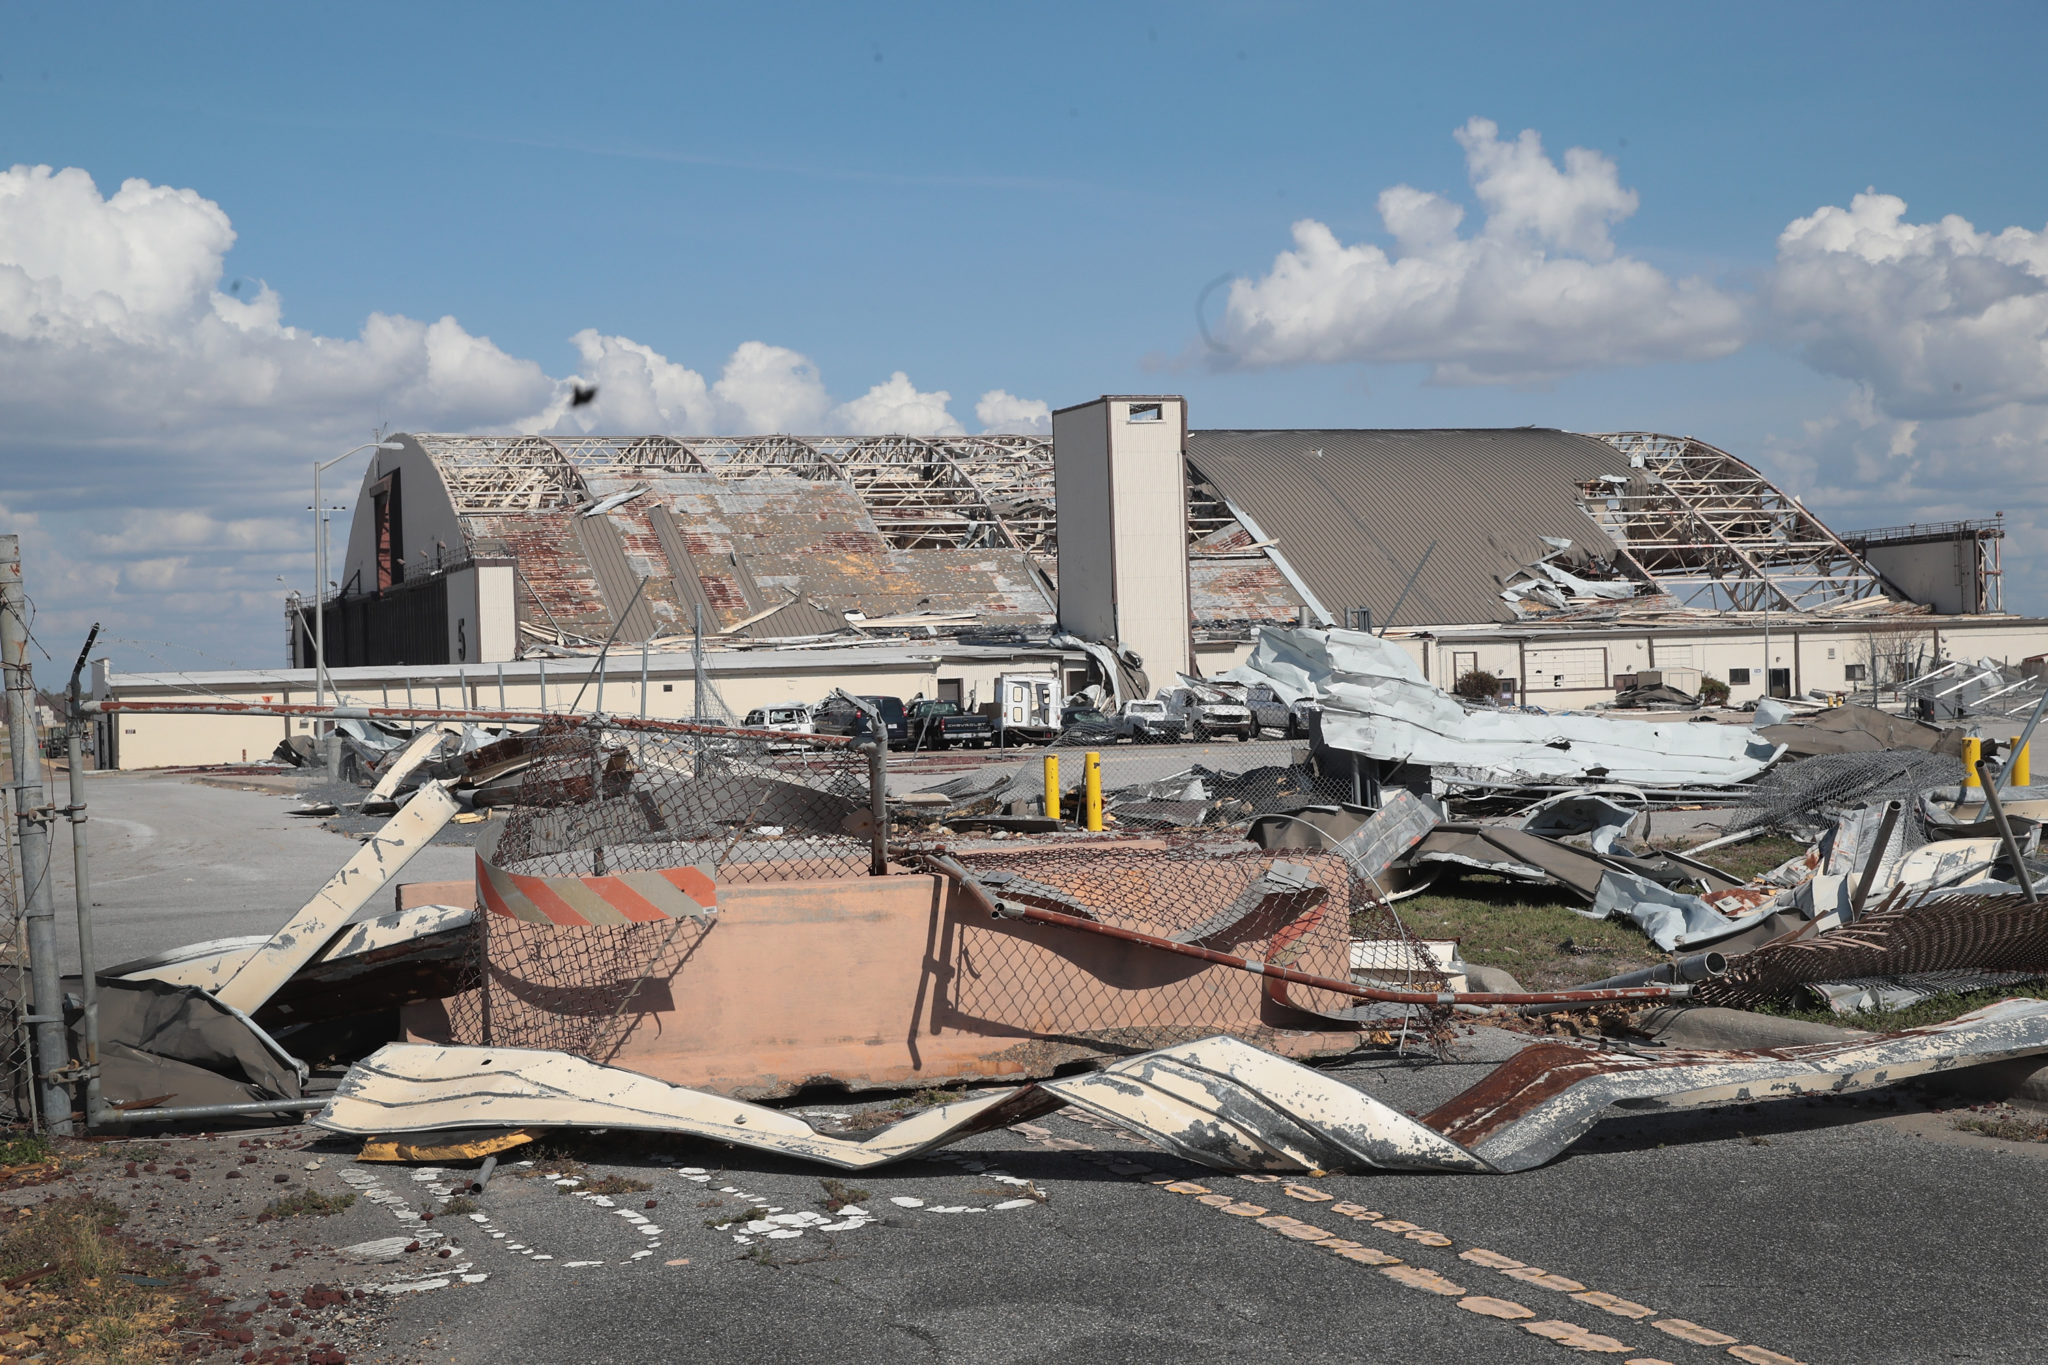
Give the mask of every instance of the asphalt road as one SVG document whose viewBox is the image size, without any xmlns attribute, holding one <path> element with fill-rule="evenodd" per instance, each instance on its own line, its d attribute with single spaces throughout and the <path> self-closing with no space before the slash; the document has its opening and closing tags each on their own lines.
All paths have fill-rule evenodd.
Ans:
<svg viewBox="0 0 2048 1365">
<path fill-rule="evenodd" d="M 222 789 L 181 775 L 115 772 L 90 774 L 87 784 L 89 863 L 95 910 L 96 955 L 103 966 L 184 944 L 231 936 L 272 932 L 286 922 L 358 849 L 355 839 L 326 831 L 319 823 L 285 813 L 301 802 L 293 792 Z M 51 875 L 65 972 L 77 970 L 70 827 L 59 822 Z M 421 851 L 405 868 L 403 881 L 468 878 L 473 870 L 472 856 L 466 848 L 436 844 Z M 394 902 L 382 894 L 365 907 L 365 914 L 388 913 Z"/>
<path fill-rule="evenodd" d="M 751 1205 L 788 1213 L 817 1209 L 827 1171 L 708 1144 L 655 1142 L 662 1159 L 623 1157 L 592 1166 L 652 1184 L 604 1209 L 530 1179 L 499 1177 L 480 1200 L 485 1223 L 462 1228 L 460 1257 L 488 1280 L 393 1297 L 383 1333 L 395 1360 L 654 1362 L 684 1360 L 1037 1362 L 1382 1361 L 1413 1365 L 1565 1361 L 1583 1352 L 1529 1332 L 1530 1324 L 1563 1323 L 1596 1335 L 1594 1357 L 1637 1362 L 1854 1362 L 1858 1365 L 2040 1361 L 2048 1314 L 2032 1253 L 2048 1203 L 2048 1164 L 2040 1150 L 1952 1133 L 1941 1119 L 1876 1101 L 1793 1102 L 1726 1114 L 1608 1121 L 1553 1166 L 1515 1176 L 1333 1175 L 1284 1184 L 1202 1172 L 1067 1112 L 971 1140 L 947 1154 L 851 1178 L 883 1221 L 856 1229 L 740 1244 L 705 1222 Z M 1431 1105 L 1485 1074 L 1487 1064 L 1381 1061 L 1342 1069 L 1355 1084 L 1406 1107 Z M 1172 1176 L 1338 1233 L 1414 1269 L 1360 1264 L 1162 1186 Z M 388 1235 L 388 1213 L 365 1205 L 348 1236 Z M 1030 1181 L 1046 1202 L 996 1210 L 1017 1192 L 997 1174 Z M 1535 1282 L 1465 1258 L 1473 1251 L 1535 1267 Z M 1572 1294 L 1614 1295 L 1619 1314 Z M 1500 1040 L 1480 1038 L 1479 1055 L 1500 1056 Z M 404 1189 L 408 1171 L 382 1177 Z"/>
</svg>

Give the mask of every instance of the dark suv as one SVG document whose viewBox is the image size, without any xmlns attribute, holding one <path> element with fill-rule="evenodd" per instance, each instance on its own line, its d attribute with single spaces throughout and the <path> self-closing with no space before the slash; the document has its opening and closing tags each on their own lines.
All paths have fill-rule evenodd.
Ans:
<svg viewBox="0 0 2048 1365">
<path fill-rule="evenodd" d="M 869 737 L 871 723 L 867 714 L 842 697 L 834 696 L 820 703 L 813 716 L 814 734 Z M 859 699 L 877 708 L 882 715 L 890 748 L 903 747 L 910 742 L 910 732 L 901 698 L 881 696 L 863 696 Z"/>
<path fill-rule="evenodd" d="M 955 701 L 927 701 L 913 702 L 908 724 L 914 746 L 921 749 L 941 749 L 964 745 L 987 747 L 996 739 L 994 725 L 988 717 L 963 711 Z"/>
</svg>

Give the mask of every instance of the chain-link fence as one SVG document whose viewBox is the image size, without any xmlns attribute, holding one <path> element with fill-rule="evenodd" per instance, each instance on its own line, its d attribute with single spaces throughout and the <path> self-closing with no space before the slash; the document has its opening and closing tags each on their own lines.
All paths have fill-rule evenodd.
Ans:
<svg viewBox="0 0 2048 1365">
<path fill-rule="evenodd" d="M 524 772 L 490 862 L 511 878 L 550 879 L 566 900 L 544 886 L 519 906 L 486 903 L 470 987 L 448 1002 L 452 1034 L 460 1042 L 564 1050 L 603 1061 L 649 1004 L 635 999 L 649 981 L 667 982 L 682 970 L 715 921 L 706 913 L 651 913 L 646 894 L 660 895 L 659 885 L 633 875 L 692 868 L 710 885 L 867 875 L 873 846 L 868 755 L 853 744 L 713 727 L 684 730 L 638 726 L 630 720 L 599 718 L 588 722 L 554 721 L 541 730 L 535 761 Z"/>
<path fill-rule="evenodd" d="M 1028 751 L 1021 758 L 977 759 L 964 771 L 944 775 L 928 766 L 945 759 L 921 759 L 902 766 L 892 780 L 892 789 L 909 793 L 913 810 L 937 822 L 968 822 L 985 817 L 1044 814 L 1047 756 L 1056 759 L 1061 814 L 1071 819 L 1083 808 L 1088 753 L 1098 754 L 1105 828 L 1149 832 L 1243 829 L 1247 822 L 1262 814 L 1352 802 L 1359 794 L 1350 776 L 1318 772 L 1302 745 L 1273 740 L 1159 747 L 1070 732 L 1049 748 Z M 933 780 L 920 782 L 920 761 Z"/>
<path fill-rule="evenodd" d="M 641 1018 L 671 1008 L 691 990 L 690 962 L 718 930 L 717 913 L 630 915 L 636 896 L 682 888 L 704 897 L 737 884 L 864 878 L 873 871 L 871 756 L 854 744 L 734 729 L 660 730 L 604 719 L 547 726 L 479 885 L 485 903 L 471 984 L 448 1003 L 451 1037 L 462 1043 L 554 1049 L 610 1061 Z M 1354 826 L 1370 817 L 1283 744 L 1232 746 L 1233 766 L 1181 750 L 1103 753 L 1108 824 L 1102 832 L 1045 828 L 1042 814 L 1024 831 L 933 817 L 951 808 L 1043 808 L 1043 752 L 1023 763 L 958 756 L 968 770 L 948 778 L 895 758 L 887 851 L 897 870 L 924 868 L 942 846 L 980 883 L 1079 920 L 1334 980 L 1432 992 L 1445 988 L 1446 971 L 1406 929 L 1365 865 L 1320 844 L 1265 848 L 1246 837 L 1255 818 L 1317 806 Z M 1367 1005 L 1341 992 L 1208 971 L 1209 964 L 1125 938 L 1117 943 L 1085 931 L 953 913 L 935 934 L 928 963 L 946 1026 L 1017 1037 L 1019 1049 L 1050 1049 L 1047 1058 L 1159 1047 L 1225 1030 L 1259 1041 L 1283 1032 L 1410 1028 L 1426 1022 L 1411 1008 Z M 1059 750 L 1070 815 L 1080 809 L 1085 752 Z"/>
</svg>

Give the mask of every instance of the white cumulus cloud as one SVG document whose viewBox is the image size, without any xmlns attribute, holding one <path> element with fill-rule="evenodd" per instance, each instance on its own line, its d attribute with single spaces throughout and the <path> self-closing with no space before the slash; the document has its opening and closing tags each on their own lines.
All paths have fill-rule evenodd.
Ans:
<svg viewBox="0 0 2048 1365">
<path fill-rule="evenodd" d="M 1020 398 L 1001 389 L 994 389 L 983 394 L 977 402 L 975 412 L 985 434 L 1003 433 L 1049 435 L 1051 430 L 1051 408 L 1044 400 Z"/>
<path fill-rule="evenodd" d="M 905 373 L 899 370 L 864 394 L 840 406 L 833 414 L 836 428 L 851 434 L 960 435 L 964 430 L 948 411 L 951 394 L 945 391 L 920 392 Z"/>
<path fill-rule="evenodd" d="M 1933 223 L 1908 223 L 1903 199 L 1871 191 L 1854 197 L 1847 209 L 1829 205 L 1791 223 L 1780 236 L 1770 294 L 1775 321 L 1814 368 L 1867 385 L 1885 412 L 1902 417 L 1935 417 L 1987 412 L 2007 403 L 2048 403 L 2048 233 L 2012 227 L 1993 234 L 1953 214 Z"/>
<path fill-rule="evenodd" d="M 589 329 L 572 336 L 577 373 L 559 376 L 468 331 L 453 317 L 425 320 L 372 311 L 353 337 L 325 336 L 287 324 L 282 297 L 266 285 L 227 280 L 227 258 L 238 237 L 226 211 L 197 191 L 129 180 L 107 195 L 84 169 L 17 166 L 0 172 L 0 431 L 7 433 L 9 482 L 0 523 L 24 534 L 32 586 L 49 632 L 58 637 L 103 619 L 124 662 L 278 663 L 282 655 L 281 599 L 287 586 L 310 586 L 309 461 L 367 440 L 371 430 L 826 434 L 842 425 L 862 431 L 959 432 L 944 391 L 920 392 L 902 372 L 840 405 L 808 356 L 754 339 L 733 348 L 714 378 L 633 339 Z M 345 499 L 355 467 L 330 471 L 328 487 Z M 597 385 L 597 401 L 573 406 L 576 385 Z"/>
<path fill-rule="evenodd" d="M 1369 243 L 1346 244 L 1323 222 L 1307 218 L 1293 224 L 1294 249 L 1280 253 L 1266 276 L 1232 283 L 1220 339 L 1227 362 L 1254 367 L 1349 362 L 1426 364 L 1437 383 L 1540 383 L 1579 370 L 1635 363 L 1716 358 L 1738 349 L 1747 335 L 1742 301 L 1699 278 L 1676 279 L 1615 250 L 1610 229 L 1635 211 L 1637 196 L 1621 187 L 1613 161 L 1586 148 L 1569 149 L 1561 169 L 1545 155 L 1535 131 L 1504 142 L 1493 122 L 1475 117 L 1457 132 L 1474 192 L 1486 214 L 1477 232 L 1460 236 L 1465 210 L 1445 197 L 1401 184 L 1381 192 L 1377 207 L 1394 251 Z"/>
</svg>

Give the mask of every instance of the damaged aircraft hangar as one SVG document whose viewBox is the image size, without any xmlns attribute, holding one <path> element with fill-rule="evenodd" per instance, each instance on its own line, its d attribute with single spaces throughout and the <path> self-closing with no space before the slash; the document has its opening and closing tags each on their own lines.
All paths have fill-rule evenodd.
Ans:
<svg viewBox="0 0 2048 1365">
<path fill-rule="evenodd" d="M 572 702 L 590 658 L 606 652 L 606 710 L 693 719 L 815 702 L 831 691 L 947 700 L 1029 730 L 1058 725 L 1061 701 L 1096 681 L 1110 705 L 1135 695 L 1099 652 L 1113 647 L 1139 659 L 1147 694 L 1242 664 L 1260 627 L 1295 623 L 1363 627 L 1401 644 L 1435 682 L 1489 677 L 1511 703 L 1556 711 L 1610 702 L 1641 681 L 1689 696 L 1725 683 L 1728 703 L 1850 695 L 1897 684 L 1949 660 L 2020 662 L 2048 650 L 2048 626 L 2001 613 L 1996 519 L 1840 536 L 1740 458 L 1692 439 L 1634 433 L 1594 437 L 1544 430 L 1190 430 L 1182 399 L 1109 397 L 1059 412 L 1047 437 L 392 437 L 368 469 L 324 605 L 330 691 L 358 703 L 446 701 L 554 710 Z M 147 718 L 104 730 L 102 752 L 124 768 L 225 761 L 266 754 L 287 731 L 277 720 Z M 296 602 L 288 613 L 290 667 L 203 675 L 207 691 L 241 699 L 314 700 L 314 607 Z M 101 673 L 96 693 L 133 699 L 177 695 L 185 677 Z"/>
</svg>

